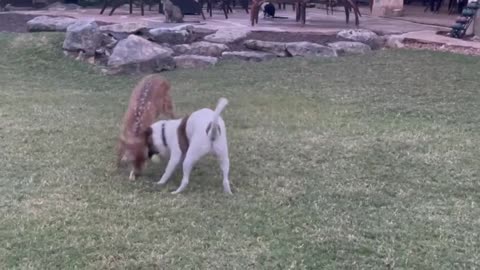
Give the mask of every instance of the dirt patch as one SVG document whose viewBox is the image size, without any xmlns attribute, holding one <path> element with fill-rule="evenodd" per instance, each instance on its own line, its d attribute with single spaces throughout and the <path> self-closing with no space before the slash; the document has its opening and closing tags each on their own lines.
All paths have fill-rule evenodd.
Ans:
<svg viewBox="0 0 480 270">
<path fill-rule="evenodd" d="M 328 43 L 339 41 L 345 41 L 345 39 L 339 38 L 334 35 L 324 35 L 316 33 L 311 33 L 305 32 L 301 33 L 291 32 L 276 32 L 260 31 L 256 31 L 250 33 L 245 39 L 232 43 L 228 44 L 230 50 L 235 51 L 242 51 L 247 49 L 243 46 L 243 41 L 251 39 L 264 41 L 283 42 L 300 42 L 305 41 L 325 45 Z"/>
<path fill-rule="evenodd" d="M 450 52 L 459 54 L 470 55 L 480 56 L 480 49 L 454 46 L 443 45 L 439 44 L 429 44 L 410 41 L 405 43 L 405 48 L 415 49 L 428 50 L 446 52 Z"/>
<path fill-rule="evenodd" d="M 39 16 L 35 15 L 31 15 L 12 13 L 0 13 L 0 32 L 8 32 L 23 33 L 27 32 L 27 22 L 32 19 Z M 108 23 L 100 21 L 96 21 L 99 26 L 111 24 L 112 23 Z M 53 17 L 55 16 L 50 16 Z"/>
</svg>

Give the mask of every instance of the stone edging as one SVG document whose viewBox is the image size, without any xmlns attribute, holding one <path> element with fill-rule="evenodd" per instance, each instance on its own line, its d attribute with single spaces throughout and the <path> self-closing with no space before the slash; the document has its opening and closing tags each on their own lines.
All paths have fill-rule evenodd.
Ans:
<svg viewBox="0 0 480 270">
<path fill-rule="evenodd" d="M 41 16 L 33 19 L 27 23 L 30 31 L 66 31 L 66 37 L 63 46 L 66 55 L 104 67 L 105 72 L 110 74 L 127 73 L 141 73 L 156 72 L 178 68 L 203 68 L 214 65 L 220 60 L 263 61 L 280 57 L 335 57 L 350 54 L 361 54 L 386 47 L 402 47 L 402 40 L 379 36 L 370 30 L 358 29 L 343 30 L 337 33 L 337 37 L 345 41 L 340 41 L 324 44 L 301 41 L 297 42 L 277 42 L 257 40 L 244 40 L 249 36 L 250 30 L 211 30 L 189 25 L 155 28 L 149 28 L 144 24 L 129 23 L 100 26 L 93 20 L 73 20 L 70 18 Z M 229 44 L 243 42 L 242 50 L 231 50 Z"/>
</svg>

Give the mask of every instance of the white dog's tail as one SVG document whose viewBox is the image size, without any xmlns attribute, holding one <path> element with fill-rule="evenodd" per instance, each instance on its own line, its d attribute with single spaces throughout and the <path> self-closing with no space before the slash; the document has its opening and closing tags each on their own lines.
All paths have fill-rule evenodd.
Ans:
<svg viewBox="0 0 480 270">
<path fill-rule="evenodd" d="M 208 126 L 206 131 L 211 140 L 213 141 L 217 138 L 220 131 L 219 125 L 218 124 L 218 120 L 222 111 L 223 111 L 228 104 L 228 100 L 225 98 L 220 98 L 217 105 L 215 110 L 214 113 L 212 121 Z"/>
</svg>

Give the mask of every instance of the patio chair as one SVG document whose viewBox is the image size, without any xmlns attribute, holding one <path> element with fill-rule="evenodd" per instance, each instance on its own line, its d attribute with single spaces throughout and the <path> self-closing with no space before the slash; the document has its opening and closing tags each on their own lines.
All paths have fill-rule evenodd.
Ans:
<svg viewBox="0 0 480 270">
<path fill-rule="evenodd" d="M 281 10 L 281 9 L 286 10 L 286 7 L 287 3 L 278 3 L 278 9 Z M 292 4 L 292 10 L 295 11 L 295 4 Z"/>
<path fill-rule="evenodd" d="M 104 0 L 104 3 L 102 8 L 99 14 L 103 14 L 105 10 L 108 6 L 112 6 L 112 10 L 110 11 L 109 16 L 113 15 L 114 11 L 119 7 L 124 4 L 127 3 L 129 4 L 129 13 L 132 14 L 133 12 L 133 6 L 134 0 Z M 144 16 L 144 5 L 145 3 L 149 4 L 151 9 L 152 4 L 154 1 L 158 1 L 159 7 L 159 13 L 163 13 L 162 12 L 161 0 L 140 0 L 141 15 Z"/>
<path fill-rule="evenodd" d="M 228 13 L 233 13 L 232 4 L 234 7 L 234 1 L 230 0 L 200 0 L 200 5 L 203 6 L 206 2 L 207 6 L 207 13 L 208 11 L 210 17 L 212 17 L 213 8 L 216 4 L 220 6 L 220 8 L 224 13 L 225 18 L 228 19 Z M 248 0 L 240 0 L 241 7 L 246 11 L 247 15 L 249 13 L 248 8 Z"/>
<path fill-rule="evenodd" d="M 451 14 L 456 13 L 460 14 L 465 6 L 468 4 L 468 0 L 449 0 L 448 9 L 448 13 Z"/>
<path fill-rule="evenodd" d="M 306 22 L 306 10 L 311 4 L 320 3 L 326 3 L 322 0 L 290 0 L 290 3 L 293 3 L 296 7 L 295 6 L 296 16 L 296 21 L 305 24 Z M 358 26 L 359 24 L 359 18 L 361 14 L 357 4 L 355 0 L 336 0 L 338 6 L 343 6 L 345 11 L 345 16 L 346 22 L 348 25 L 351 11 L 355 17 L 355 25 Z M 253 0 L 251 11 L 250 21 L 252 26 L 258 23 L 258 15 L 261 9 L 261 5 L 266 0 Z"/>
<path fill-rule="evenodd" d="M 326 10 L 326 14 L 329 15 L 329 13 L 334 14 L 334 7 L 338 6 L 337 5 L 336 0 L 327 0 L 325 4 Z"/>
<path fill-rule="evenodd" d="M 466 34 L 467 30 L 471 24 L 474 20 L 476 14 L 480 8 L 480 4 L 476 2 L 472 2 L 467 4 L 465 8 L 462 11 L 461 16 L 456 19 L 456 23 L 451 27 L 451 31 L 450 34 L 452 37 L 459 38 L 463 38 Z"/>
<path fill-rule="evenodd" d="M 174 5 L 178 6 L 184 15 L 190 15 L 194 14 L 196 15 L 198 14 L 202 16 L 203 20 L 206 20 L 203 10 L 204 1 L 200 0 L 198 2 L 195 0 L 171 0 Z"/>
<path fill-rule="evenodd" d="M 206 2 L 207 6 L 206 8 L 209 15 L 211 18 L 212 16 L 213 8 L 215 4 L 217 4 L 219 3 L 215 0 L 200 0 L 200 5 L 203 7 Z M 221 0 L 220 8 L 221 8 L 224 13 L 225 18 L 228 19 L 228 15 L 230 9 L 231 11 L 231 5 L 230 7 L 231 1 L 229 0 Z"/>
<path fill-rule="evenodd" d="M 427 5 L 424 11 L 425 12 L 427 12 L 429 8 L 432 13 L 438 13 L 440 9 L 443 2 L 443 0 L 429 0 L 429 5 Z"/>
</svg>

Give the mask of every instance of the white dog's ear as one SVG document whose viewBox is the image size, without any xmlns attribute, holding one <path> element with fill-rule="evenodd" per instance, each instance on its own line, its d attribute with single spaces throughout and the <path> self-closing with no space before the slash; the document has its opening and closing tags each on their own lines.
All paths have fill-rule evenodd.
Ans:
<svg viewBox="0 0 480 270">
<path fill-rule="evenodd" d="M 152 128 L 149 126 L 146 130 L 145 128 L 144 134 L 144 138 L 148 140 L 152 134 L 153 132 Z"/>
<path fill-rule="evenodd" d="M 156 156 L 158 155 L 158 151 L 154 145 L 152 137 L 153 131 L 151 127 L 148 127 L 144 132 L 144 136 L 147 148 L 146 150 L 147 152 L 148 157 L 151 159 Z"/>
</svg>

